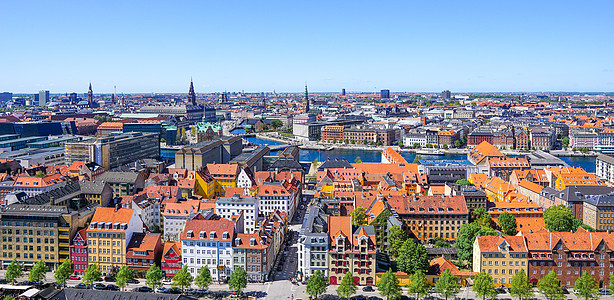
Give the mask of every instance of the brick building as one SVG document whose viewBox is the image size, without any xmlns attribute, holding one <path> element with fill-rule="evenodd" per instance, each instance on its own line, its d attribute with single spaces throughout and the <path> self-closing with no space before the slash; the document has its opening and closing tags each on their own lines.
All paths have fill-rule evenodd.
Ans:
<svg viewBox="0 0 614 300">
<path fill-rule="evenodd" d="M 322 126 L 321 135 L 321 139 L 324 141 L 332 141 L 334 140 L 339 141 L 343 140 L 344 136 L 344 126 L 338 125 L 327 125 L 323 127 Z"/>
<path fill-rule="evenodd" d="M 362 225 L 360 226 L 352 225 L 351 217 L 347 216 L 328 216 L 330 246 L 328 255 L 329 257 L 329 268 L 328 272 L 331 285 L 335 285 L 340 283 L 347 272 L 352 273 L 355 285 L 364 285 L 371 286 L 375 284 L 376 259 L 376 249 L 375 232 L 373 226 L 369 225 Z"/>
</svg>

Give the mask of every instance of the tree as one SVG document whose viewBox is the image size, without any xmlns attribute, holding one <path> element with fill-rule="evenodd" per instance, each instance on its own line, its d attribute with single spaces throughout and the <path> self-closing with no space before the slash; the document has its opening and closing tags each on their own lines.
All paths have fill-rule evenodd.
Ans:
<svg viewBox="0 0 614 300">
<path fill-rule="evenodd" d="M 386 297 L 387 300 L 392 300 L 401 298 L 401 289 L 399 285 L 399 281 L 395 274 L 394 274 L 390 268 L 381 278 L 377 286 L 379 291 L 382 296 Z"/>
<path fill-rule="evenodd" d="M 207 266 L 204 266 L 199 269 L 198 274 L 195 279 L 195 285 L 202 289 L 207 289 L 209 285 L 212 281 L 212 279 L 210 271 Z"/>
<path fill-rule="evenodd" d="M 351 217 L 353 226 L 354 225 L 366 225 L 367 223 L 367 217 L 365 211 L 367 210 L 363 207 L 359 206 L 351 212 Z"/>
<path fill-rule="evenodd" d="M 307 279 L 307 283 L 306 290 L 309 295 L 316 299 L 326 291 L 327 285 L 327 279 L 323 272 L 318 269 L 314 274 Z"/>
<path fill-rule="evenodd" d="M 499 224 L 503 231 L 508 235 L 516 235 L 517 231 L 516 230 L 516 220 L 515 216 L 507 212 L 502 212 L 504 213 L 500 214 L 498 218 Z"/>
<path fill-rule="evenodd" d="M 413 162 L 413 163 L 418 164 L 420 164 L 421 157 L 422 156 L 418 154 L 418 155 L 415 156 Z"/>
<path fill-rule="evenodd" d="M 129 280 L 134 278 L 134 274 L 133 271 L 126 266 L 125 265 L 121 267 L 119 271 L 116 275 L 116 283 L 123 291 L 123 289 L 127 284 Z"/>
<path fill-rule="evenodd" d="M 420 143 L 414 143 L 413 146 L 413 148 L 418 149 L 416 148 L 421 148 L 421 147 Z"/>
<path fill-rule="evenodd" d="M 395 258 L 397 257 L 399 252 L 405 241 L 408 238 L 406 233 L 397 225 L 393 225 L 395 226 L 390 227 L 389 232 L 388 239 L 390 246 L 389 251 L 391 256 Z"/>
<path fill-rule="evenodd" d="M 529 299 L 533 297 L 532 285 L 530 284 L 526 275 L 524 271 L 522 271 L 517 273 L 513 276 L 510 289 L 510 293 L 513 297 L 517 297 L 520 300 L 524 300 Z"/>
<path fill-rule="evenodd" d="M 416 243 L 413 239 L 407 239 L 403 244 L 399 252 L 397 263 L 398 268 L 402 271 L 408 273 L 414 273 L 419 270 L 424 272 L 428 271 L 429 265 L 429 261 L 427 252 L 424 245 Z"/>
<path fill-rule="evenodd" d="M 449 248 L 453 247 L 444 240 L 440 239 L 438 240 L 436 240 L 434 247 L 437 248 Z"/>
<path fill-rule="evenodd" d="M 455 140 L 454 142 L 454 146 L 457 148 L 461 146 L 462 144 L 460 140 Z"/>
<path fill-rule="evenodd" d="M 609 285 L 608 289 L 612 295 L 613 293 L 614 295 L 614 274 L 609 276 L 609 281 L 610 285 Z"/>
<path fill-rule="evenodd" d="M 147 271 L 145 277 L 146 281 L 146 285 L 153 289 L 155 289 L 158 287 L 162 286 L 162 285 L 161 281 L 164 276 L 164 275 L 161 269 L 155 264 L 153 264 Z"/>
<path fill-rule="evenodd" d="M 474 184 L 472 184 L 469 180 L 465 179 L 460 179 L 456 181 L 456 184 L 463 186 L 474 186 Z"/>
<path fill-rule="evenodd" d="M 443 147 L 443 149 L 448 149 L 449 148 L 447 144 L 444 144 Z"/>
<path fill-rule="evenodd" d="M 578 278 L 574 286 L 574 290 L 578 296 L 584 298 L 584 300 L 590 300 L 599 298 L 599 292 L 597 283 L 595 279 L 588 273 L 585 270 L 582 275 Z"/>
<path fill-rule="evenodd" d="M 586 230 L 591 232 L 595 232 L 595 229 L 594 229 L 588 225 L 585 224 L 580 220 L 576 218 L 575 217 L 572 223 L 572 229 L 574 232 L 578 230 L 580 227 Z"/>
<path fill-rule="evenodd" d="M 6 270 L 5 279 L 10 282 L 14 283 L 16 279 L 22 276 L 23 272 L 23 268 L 22 264 L 18 262 L 16 258 L 14 258 L 9 265 Z"/>
<path fill-rule="evenodd" d="M 46 176 L 44 172 L 43 171 L 40 171 L 36 172 L 36 173 L 34 177 L 37 178 L 44 178 Z"/>
<path fill-rule="evenodd" d="M 567 148 L 569 145 L 570 140 L 569 137 L 564 137 L 562 140 L 562 146 L 563 148 Z"/>
<path fill-rule="evenodd" d="M 175 275 L 172 279 L 172 286 L 174 287 L 178 287 L 182 289 L 182 291 L 186 288 L 191 286 L 193 279 L 192 275 L 188 272 L 187 265 L 184 265 Z"/>
<path fill-rule="evenodd" d="M 16 300 L 15 297 L 11 296 L 12 295 L 8 295 L 4 297 L 3 300 Z"/>
<path fill-rule="evenodd" d="M 57 284 L 64 285 L 69 278 L 70 276 L 73 272 L 73 265 L 72 261 L 67 258 L 66 258 L 55 271 L 54 276 L 55 280 Z"/>
<path fill-rule="evenodd" d="M 566 231 L 571 231 L 573 228 L 573 220 L 575 219 L 572 213 L 569 208 L 562 204 L 558 205 L 552 206 L 544 211 L 544 220 L 546 229 L 557 232 Z"/>
<path fill-rule="evenodd" d="M 486 210 L 486 209 L 482 207 L 478 207 L 473 211 L 474 219 L 480 226 L 492 228 L 492 219 L 490 215 Z"/>
<path fill-rule="evenodd" d="M 230 289 L 237 291 L 240 295 L 241 291 L 247 286 L 246 272 L 242 267 L 238 267 L 232 273 L 228 283 Z"/>
<path fill-rule="evenodd" d="M 273 119 L 275 120 L 271 120 L 270 124 L 275 130 L 283 126 L 283 125 L 282 121 L 281 121 L 277 119 Z"/>
<path fill-rule="evenodd" d="M 553 270 L 552 271 L 545 276 L 540 279 L 537 286 L 540 292 L 549 300 L 560 300 L 564 298 L 564 295 L 560 285 L 560 282 Z"/>
<path fill-rule="evenodd" d="M 91 285 L 94 282 L 99 280 L 101 275 L 101 271 L 100 273 L 97 263 L 95 263 L 88 265 L 88 266 L 84 272 L 82 279 L 82 282 L 87 285 Z"/>
<path fill-rule="evenodd" d="M 34 281 L 36 282 L 41 281 L 45 278 L 45 274 L 48 272 L 48 268 L 45 261 L 41 260 L 35 264 L 30 271 L 28 276 L 28 280 L 30 281 Z"/>
<path fill-rule="evenodd" d="M 496 291 L 493 286 L 493 279 L 491 275 L 486 273 L 483 271 L 476 275 L 474 279 L 473 288 L 472 288 L 475 293 L 477 297 L 482 297 L 482 299 L 487 299 L 485 298 L 491 296 L 496 293 Z"/>
<path fill-rule="evenodd" d="M 340 298 L 344 298 L 348 299 L 349 298 L 356 292 L 357 288 L 354 282 L 352 272 L 346 272 L 342 280 L 337 289 L 337 294 Z"/>
<path fill-rule="evenodd" d="M 450 270 L 446 269 L 440 277 L 437 282 L 435 286 L 435 292 L 439 293 L 443 297 L 447 300 L 448 297 L 456 295 L 460 290 L 460 288 L 457 283 L 457 278 L 451 274 Z"/>
<path fill-rule="evenodd" d="M 354 161 L 356 163 L 362 163 L 362 162 L 361 158 L 357 156 Z"/>
<path fill-rule="evenodd" d="M 427 283 L 426 282 L 426 277 L 422 271 L 418 269 L 414 274 L 410 276 L 410 283 L 408 287 L 408 293 L 410 294 L 414 294 L 416 299 L 419 299 L 427 295 L 428 287 Z"/>
<path fill-rule="evenodd" d="M 400 148 L 403 148 L 404 146 L 403 142 L 402 141 L 398 141 L 398 143 L 397 143 Z"/>
</svg>

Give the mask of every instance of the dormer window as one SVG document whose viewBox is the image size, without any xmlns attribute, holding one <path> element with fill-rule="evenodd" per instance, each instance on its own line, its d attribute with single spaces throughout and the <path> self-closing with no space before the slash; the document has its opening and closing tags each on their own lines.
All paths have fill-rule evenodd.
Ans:
<svg viewBox="0 0 614 300">
<path fill-rule="evenodd" d="M 229 239 L 229 233 L 227 232 L 223 232 L 223 239 Z"/>
<path fill-rule="evenodd" d="M 194 231 L 191 230 L 187 231 L 186 236 L 189 238 L 193 238 L 194 236 L 193 232 Z"/>
<path fill-rule="evenodd" d="M 204 231 L 200 231 L 199 236 L 199 238 L 203 239 L 206 238 L 206 232 Z"/>
<path fill-rule="evenodd" d="M 210 232 L 209 238 L 212 239 L 214 239 L 216 237 L 216 233 L 217 232 L 214 231 Z"/>
<path fill-rule="evenodd" d="M 98 222 L 94 221 L 92 223 L 91 221 L 90 228 L 91 229 L 96 229 L 97 223 Z"/>
<path fill-rule="evenodd" d="M 250 238 L 250 246 L 255 246 L 256 244 L 256 239 L 254 238 Z"/>
<path fill-rule="evenodd" d="M 237 246 L 241 245 L 241 239 L 239 238 L 235 238 L 235 246 Z"/>
</svg>

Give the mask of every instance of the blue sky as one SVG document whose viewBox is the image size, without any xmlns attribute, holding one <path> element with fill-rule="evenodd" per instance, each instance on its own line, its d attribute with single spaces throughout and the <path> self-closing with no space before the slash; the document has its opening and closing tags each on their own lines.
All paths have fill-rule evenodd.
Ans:
<svg viewBox="0 0 614 300">
<path fill-rule="evenodd" d="M 450 90 L 454 91 L 614 91 L 614 1 L 261 1 L 4 1 L 0 2 L 0 90 L 26 94 L 48 88 L 52 93 L 85 92 L 90 81 L 97 93 L 112 92 L 115 84 L 118 92 L 186 92 L 192 76 L 197 92 L 240 91 L 272 91 L 301 92 L 306 80 L 311 91 L 372 91 L 382 89 L 413 92 Z"/>
</svg>

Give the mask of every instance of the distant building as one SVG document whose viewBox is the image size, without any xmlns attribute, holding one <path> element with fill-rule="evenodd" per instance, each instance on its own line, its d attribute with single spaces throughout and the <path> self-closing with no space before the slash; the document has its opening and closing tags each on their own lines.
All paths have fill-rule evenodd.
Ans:
<svg viewBox="0 0 614 300">
<path fill-rule="evenodd" d="M 10 92 L 3 92 L 1 93 L 0 94 L 0 102 L 4 103 L 12 100 L 13 94 Z"/>
<path fill-rule="evenodd" d="M 49 91 L 47 90 L 42 90 L 39 92 L 39 96 L 38 105 L 41 106 L 46 106 L 49 101 Z"/>
<path fill-rule="evenodd" d="M 204 113 L 203 120 L 204 122 L 215 123 L 217 122 L 216 109 L 213 107 L 209 106 L 205 106 L 204 109 Z"/>
<path fill-rule="evenodd" d="M 614 183 L 614 157 L 602 154 L 597 157 L 596 162 L 596 176 L 611 183 Z"/>
<path fill-rule="evenodd" d="M 222 164 L 228 162 L 235 157 L 242 153 L 242 139 L 237 136 L 232 137 L 223 137 L 216 140 L 202 142 L 184 147 L 178 150 L 175 154 L 175 163 L 177 168 L 184 168 L 192 171 L 196 171 L 210 163 Z"/>
<path fill-rule="evenodd" d="M 342 89 L 341 94 L 341 96 L 345 96 L 346 94 L 346 90 L 344 89 L 346 88 Z"/>
<path fill-rule="evenodd" d="M 380 92 L 380 98 L 383 99 L 389 99 L 390 97 L 390 90 L 386 89 L 382 89 Z"/>
<path fill-rule="evenodd" d="M 448 90 L 444 90 L 443 92 L 442 90 L 441 97 L 446 100 L 451 99 L 451 92 Z"/>
</svg>

